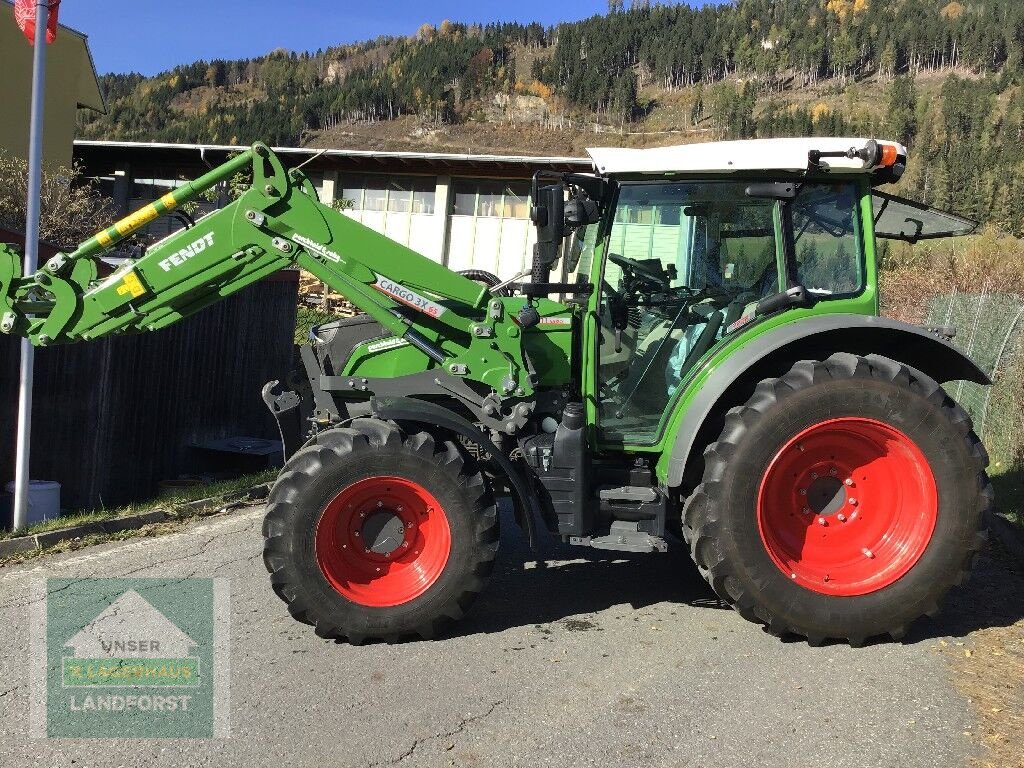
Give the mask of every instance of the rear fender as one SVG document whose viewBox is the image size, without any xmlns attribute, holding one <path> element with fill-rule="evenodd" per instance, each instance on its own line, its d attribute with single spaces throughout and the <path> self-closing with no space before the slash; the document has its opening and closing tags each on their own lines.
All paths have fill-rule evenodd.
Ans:
<svg viewBox="0 0 1024 768">
<path fill-rule="evenodd" d="M 752 339 L 751 343 L 718 364 L 695 396 L 683 417 L 671 446 L 667 472 L 667 483 L 671 488 L 680 486 L 692 455 L 700 455 L 704 443 L 714 439 L 707 429 L 724 411 L 745 401 L 750 389 L 761 379 L 781 375 L 797 360 L 821 360 L 838 351 L 863 355 L 874 354 L 889 358 L 916 369 L 941 383 L 963 380 L 985 385 L 992 384 L 989 376 L 945 338 L 924 328 L 880 317 L 837 314 L 816 316 L 780 326 Z"/>
</svg>

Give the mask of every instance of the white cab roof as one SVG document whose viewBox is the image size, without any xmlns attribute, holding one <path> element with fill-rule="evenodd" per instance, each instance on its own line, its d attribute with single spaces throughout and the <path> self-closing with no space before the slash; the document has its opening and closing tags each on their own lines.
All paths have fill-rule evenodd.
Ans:
<svg viewBox="0 0 1024 768">
<path fill-rule="evenodd" d="M 709 172 L 722 173 L 746 171 L 802 171 L 808 168 L 808 151 L 815 150 L 829 152 L 863 148 L 868 140 L 863 138 L 806 137 L 713 142 L 645 149 L 609 148 L 592 148 L 587 150 L 598 172 L 605 175 L 686 172 Z M 873 170 L 857 158 L 836 157 L 822 159 L 821 167 L 850 172 L 869 172 Z M 894 142 L 878 142 L 896 146 L 899 155 L 906 157 L 906 148 Z"/>
</svg>

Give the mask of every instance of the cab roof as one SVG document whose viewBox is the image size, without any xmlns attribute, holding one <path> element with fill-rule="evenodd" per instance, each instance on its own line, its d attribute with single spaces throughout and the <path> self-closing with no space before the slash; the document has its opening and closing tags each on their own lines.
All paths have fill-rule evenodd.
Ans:
<svg viewBox="0 0 1024 768">
<path fill-rule="evenodd" d="M 600 174 L 609 176 L 643 174 L 688 173 L 726 173 L 760 171 L 802 172 L 808 169 L 810 152 L 845 152 L 851 149 L 859 150 L 869 142 L 867 138 L 804 137 L 711 142 L 645 149 L 613 148 L 592 148 L 587 150 Z M 824 170 L 840 171 L 846 173 L 871 173 L 877 170 L 877 166 L 867 165 L 857 157 L 827 157 L 820 160 L 819 167 Z M 880 141 L 879 144 L 895 147 L 898 155 L 905 162 L 906 148 L 896 142 Z"/>
</svg>

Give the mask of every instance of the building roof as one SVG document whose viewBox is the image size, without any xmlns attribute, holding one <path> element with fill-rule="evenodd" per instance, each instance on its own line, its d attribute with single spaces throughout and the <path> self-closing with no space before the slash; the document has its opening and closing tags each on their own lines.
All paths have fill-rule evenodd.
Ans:
<svg viewBox="0 0 1024 768">
<path fill-rule="evenodd" d="M 273 151 L 287 164 L 294 160 L 295 164 L 315 160 L 320 167 L 343 165 L 347 168 L 369 171 L 414 172 L 416 168 L 427 169 L 438 173 L 478 171 L 481 175 L 494 171 L 500 174 L 510 172 L 529 173 L 538 168 L 565 171 L 585 172 L 593 169 L 592 161 L 586 158 L 430 152 L 413 152 L 281 147 L 273 147 Z M 108 154 L 127 159 L 150 159 L 161 158 L 179 162 L 184 159 L 201 159 L 212 164 L 222 161 L 227 155 L 244 150 L 246 146 L 210 144 L 183 144 L 152 142 L 75 140 L 76 154 L 87 152 L 92 155 Z"/>
<path fill-rule="evenodd" d="M 98 76 L 94 60 L 88 44 L 88 36 L 81 32 L 59 23 L 57 39 L 52 45 L 57 46 L 69 37 L 74 41 L 72 45 L 81 47 L 88 66 L 87 71 L 83 70 L 79 76 L 76 90 L 77 106 L 86 108 L 105 113 L 106 105 L 104 96 L 100 88 Z M 0 7 L 9 11 L 13 24 L 13 9 L 14 3 L 10 0 L 0 0 Z"/>
<path fill-rule="evenodd" d="M 601 148 L 587 149 L 599 173 L 610 175 L 688 172 L 697 173 L 704 172 L 725 173 L 747 171 L 802 171 L 808 169 L 808 151 L 843 152 L 853 147 L 862 149 L 868 140 L 863 138 L 840 138 L 810 137 L 711 142 L 649 149 Z M 822 159 L 822 167 L 848 172 L 870 172 L 874 169 L 856 158 L 835 157 Z M 906 148 L 892 142 L 879 142 L 896 146 L 901 155 L 906 156 Z"/>
</svg>

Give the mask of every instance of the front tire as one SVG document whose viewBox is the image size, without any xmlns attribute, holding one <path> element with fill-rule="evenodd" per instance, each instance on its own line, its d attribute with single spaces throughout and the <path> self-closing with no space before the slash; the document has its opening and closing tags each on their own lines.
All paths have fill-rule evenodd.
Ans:
<svg viewBox="0 0 1024 768">
<path fill-rule="evenodd" d="M 984 520 L 994 494 L 984 470 L 989 460 L 965 412 L 930 378 L 886 358 L 839 353 L 822 362 L 800 361 L 783 377 L 762 381 L 746 404 L 728 411 L 721 436 L 705 450 L 703 480 L 684 505 L 684 531 L 696 564 L 718 595 L 749 620 L 764 623 L 774 634 L 799 634 L 816 644 L 832 637 L 861 645 L 867 638 L 888 633 L 898 639 L 920 615 L 934 615 L 947 591 L 962 580 L 985 539 Z"/>
<path fill-rule="evenodd" d="M 460 619 L 487 582 L 498 548 L 498 518 L 494 501 L 482 475 L 452 441 L 436 441 L 429 432 L 404 433 L 393 423 L 372 419 L 356 419 L 350 427 L 325 431 L 288 461 L 270 495 L 264 526 L 264 558 L 274 589 L 296 619 L 314 625 L 317 635 L 358 643 L 378 639 L 395 641 L 407 636 L 433 637 L 451 622 Z"/>
</svg>

